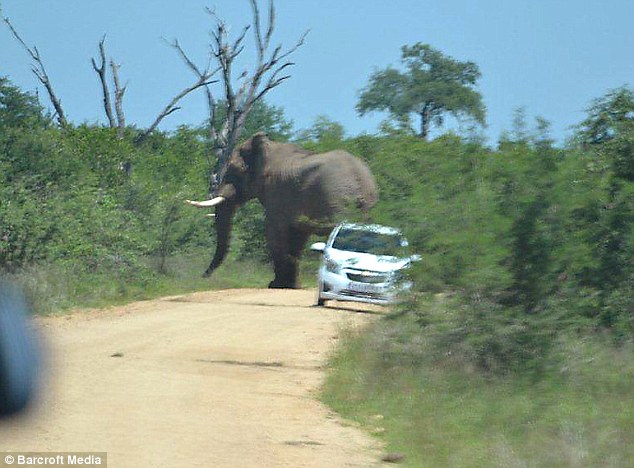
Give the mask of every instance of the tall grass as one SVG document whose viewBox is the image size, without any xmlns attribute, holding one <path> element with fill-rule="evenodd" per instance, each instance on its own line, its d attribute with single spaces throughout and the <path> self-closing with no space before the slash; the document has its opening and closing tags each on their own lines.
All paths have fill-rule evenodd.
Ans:
<svg viewBox="0 0 634 468">
<path fill-rule="evenodd" d="M 322 392 L 323 401 L 345 416 L 355 420 L 386 442 L 388 451 L 405 453 L 405 465 L 418 467 L 559 466 L 631 466 L 634 455 L 634 365 L 632 342 L 615 349 L 610 339 L 602 336 L 578 338 L 573 335 L 560 336 L 547 358 L 547 362 L 538 375 L 508 374 L 487 374 L 473 367 L 472 363 L 448 352 L 440 357 L 433 341 L 410 315 L 381 319 L 365 331 L 344 333 L 341 347 L 331 358 L 331 368 Z"/>
<path fill-rule="evenodd" d="M 167 259 L 163 273 L 159 273 L 157 259 L 149 257 L 140 259 L 133 266 L 123 265 L 117 268 L 92 269 L 88 270 L 81 265 L 68 263 L 39 264 L 28 267 L 4 278 L 22 288 L 29 301 L 34 312 L 38 314 L 55 314 L 78 308 L 95 308 L 170 295 L 204 290 L 246 287 L 266 287 L 272 276 L 272 268 L 268 264 L 256 261 L 228 259 L 210 278 L 203 278 L 202 274 L 208 265 L 211 250 L 200 250 L 172 256 Z"/>
</svg>

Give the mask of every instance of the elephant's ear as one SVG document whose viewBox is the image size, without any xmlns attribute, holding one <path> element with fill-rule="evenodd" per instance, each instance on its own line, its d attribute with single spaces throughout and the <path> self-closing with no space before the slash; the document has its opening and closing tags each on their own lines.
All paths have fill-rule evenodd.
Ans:
<svg viewBox="0 0 634 468">
<path fill-rule="evenodd" d="M 267 136 L 266 132 L 258 132 L 253 136 L 252 141 L 252 150 L 253 154 L 258 155 L 263 155 L 266 150 L 266 144 L 270 141 Z"/>
<path fill-rule="evenodd" d="M 257 172 L 260 168 L 267 150 L 267 145 L 270 141 L 265 132 L 259 132 L 255 134 L 243 148 L 241 152 L 241 155 L 250 172 Z"/>
</svg>

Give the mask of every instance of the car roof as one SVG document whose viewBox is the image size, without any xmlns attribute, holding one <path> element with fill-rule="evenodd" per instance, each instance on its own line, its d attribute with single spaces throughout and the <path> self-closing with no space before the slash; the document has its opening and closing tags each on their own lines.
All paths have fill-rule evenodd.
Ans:
<svg viewBox="0 0 634 468">
<path fill-rule="evenodd" d="M 367 231 L 376 232 L 382 234 L 394 235 L 398 235 L 402 234 L 400 230 L 396 228 L 377 224 L 372 224 L 350 223 L 345 222 L 340 224 L 340 228 L 355 230 Z"/>
</svg>

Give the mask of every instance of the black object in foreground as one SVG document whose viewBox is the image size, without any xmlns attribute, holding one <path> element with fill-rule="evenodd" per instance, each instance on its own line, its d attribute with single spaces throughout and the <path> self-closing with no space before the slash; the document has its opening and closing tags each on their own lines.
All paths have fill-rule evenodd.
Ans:
<svg viewBox="0 0 634 468">
<path fill-rule="evenodd" d="M 0 282 L 0 417 L 14 414 L 25 408 L 34 395 L 38 362 L 36 344 L 32 333 L 27 324 L 27 314 L 28 308 L 23 296 L 16 288 Z"/>
</svg>

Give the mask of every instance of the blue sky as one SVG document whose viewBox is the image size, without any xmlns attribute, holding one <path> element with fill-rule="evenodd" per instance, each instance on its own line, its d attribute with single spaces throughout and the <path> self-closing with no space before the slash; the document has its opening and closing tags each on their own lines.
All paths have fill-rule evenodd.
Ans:
<svg viewBox="0 0 634 468">
<path fill-rule="evenodd" d="M 268 102 L 282 107 L 297 129 L 309 127 L 320 114 L 342 123 L 348 135 L 375 131 L 386 115 L 378 113 L 359 118 L 354 109 L 359 93 L 374 70 L 398 63 L 402 44 L 429 43 L 451 57 L 477 62 L 483 75 L 478 86 L 487 108 L 488 127 L 484 131 L 489 143 L 494 144 L 503 130 L 511 128 L 514 109 L 524 105 L 530 124 L 537 115 L 552 122 L 552 135 L 561 143 L 571 132 L 570 127 L 584 118 L 584 111 L 593 99 L 616 87 L 634 84 L 634 0 L 277 0 L 277 27 L 273 42 L 292 46 L 305 30 L 310 29 L 305 45 L 294 54 L 292 78 L 268 95 Z M 39 48 L 52 81 L 69 119 L 75 122 L 105 122 L 97 78 L 90 63 L 102 35 L 107 34 L 107 53 L 122 65 L 121 78 L 129 83 L 124 105 L 128 122 L 146 127 L 173 96 L 194 81 L 191 73 L 161 38 L 177 38 L 195 61 L 205 64 L 212 19 L 202 10 L 212 6 L 236 34 L 252 19 L 248 0 L 125 0 L 0 0 L 1 7 L 28 43 Z M 24 90 L 33 91 L 38 87 L 27 56 L 2 24 L 0 30 L 0 73 Z M 185 99 L 181 110 L 167 118 L 161 128 L 168 131 L 182 124 L 200 124 L 206 116 L 205 101 L 200 93 Z M 253 55 L 245 52 L 243 67 Z"/>
</svg>

